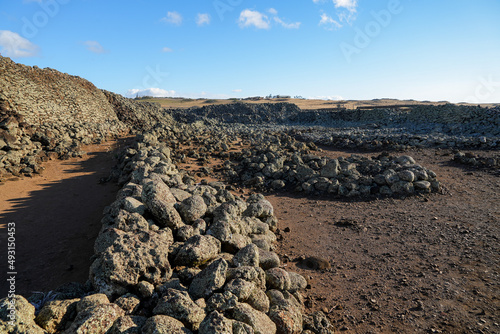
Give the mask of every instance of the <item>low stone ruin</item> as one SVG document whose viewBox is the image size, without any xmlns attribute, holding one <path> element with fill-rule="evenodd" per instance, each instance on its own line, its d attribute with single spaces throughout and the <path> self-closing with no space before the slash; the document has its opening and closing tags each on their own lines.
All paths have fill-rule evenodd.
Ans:
<svg viewBox="0 0 500 334">
<path fill-rule="evenodd" d="M 121 154 L 122 166 L 128 166 L 127 171 L 120 176 L 126 185 L 117 194 L 116 201 L 105 210 L 100 233 L 95 242 L 95 254 L 87 285 L 72 287 L 69 291 L 54 294 L 51 301 L 42 301 L 42 296 L 31 296 L 30 301 L 38 306 L 37 311 L 24 297 L 16 296 L 17 318 L 13 327 L 7 320 L 7 298 L 0 302 L 0 331 L 8 333 L 232 333 L 330 333 L 333 329 L 322 313 L 305 316 L 302 292 L 308 284 L 303 276 L 284 269 L 277 254 L 273 253 L 277 221 L 271 204 L 261 194 L 254 194 L 245 199 L 233 195 L 223 183 L 195 184 L 191 177 L 180 174 L 172 163 L 169 149 L 164 145 L 148 145 L 142 141 L 134 144 Z M 150 143 L 156 140 L 149 135 L 140 137 Z"/>
<path fill-rule="evenodd" d="M 311 145 L 316 148 L 314 144 L 294 141 L 290 136 L 267 136 L 259 142 L 260 144 L 231 155 L 231 160 L 236 163 L 224 163 L 225 173 L 234 183 L 265 190 L 277 190 L 286 188 L 308 194 L 322 194 L 337 198 L 347 197 L 392 196 L 407 196 L 421 193 L 440 192 L 440 184 L 434 172 L 416 163 L 412 157 L 403 155 L 397 157 L 384 153 L 371 157 L 356 155 L 334 159 L 323 157 L 310 152 Z"/>
</svg>

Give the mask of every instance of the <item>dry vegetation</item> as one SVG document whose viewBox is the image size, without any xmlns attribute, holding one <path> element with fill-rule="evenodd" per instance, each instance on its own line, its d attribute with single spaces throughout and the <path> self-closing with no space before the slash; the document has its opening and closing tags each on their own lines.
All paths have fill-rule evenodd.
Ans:
<svg viewBox="0 0 500 334">
<path fill-rule="evenodd" d="M 358 107 L 397 105 L 440 105 L 448 103 L 447 101 L 432 102 L 428 101 L 403 100 L 389 99 L 357 100 L 344 100 L 340 101 L 324 100 L 303 99 L 285 98 L 281 98 L 254 100 L 226 99 L 199 99 L 177 98 L 144 98 L 139 101 L 158 103 L 165 108 L 182 108 L 201 107 L 207 105 L 217 105 L 234 103 L 238 102 L 253 103 L 277 103 L 284 102 L 296 104 L 300 108 L 305 110 L 312 109 L 326 109 L 342 107 L 348 109 L 355 109 Z M 483 107 L 490 107 L 495 106 L 495 104 L 482 104 Z"/>
</svg>

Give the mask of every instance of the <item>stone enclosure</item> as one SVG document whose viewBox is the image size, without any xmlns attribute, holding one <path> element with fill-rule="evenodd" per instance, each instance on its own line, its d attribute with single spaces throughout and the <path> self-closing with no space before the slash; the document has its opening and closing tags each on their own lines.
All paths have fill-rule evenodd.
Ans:
<svg viewBox="0 0 500 334">
<path fill-rule="evenodd" d="M 441 191 L 439 176 L 407 155 L 383 152 L 414 147 L 483 148 L 498 149 L 500 141 L 500 113 L 498 109 L 451 105 L 417 107 L 411 110 L 305 111 L 286 103 L 249 105 L 237 103 L 226 106 L 208 106 L 184 110 L 165 110 L 155 104 L 138 102 L 97 88 L 86 80 L 52 70 L 20 65 L 0 56 L 0 177 L 25 176 L 42 173 L 44 160 L 82 156 L 81 146 L 128 134 L 136 139 L 119 153 L 116 167 L 111 171 L 109 181 L 117 182 L 123 187 L 103 214 L 101 230 L 95 242 L 93 262 L 87 283 L 71 283 L 51 293 L 15 297 L 17 317 L 13 325 L 8 322 L 8 299 L 0 300 L 0 331 L 11 333 L 333 333 L 333 328 L 322 312 L 305 315 L 303 293 L 309 283 L 301 275 L 286 270 L 274 250 L 278 220 L 269 201 L 257 193 L 244 197 L 235 195 L 231 183 L 262 191 L 285 189 L 305 194 L 368 200 L 383 196 L 403 197 Z M 179 167 L 189 156 L 201 161 L 222 160 L 219 169 L 227 182 L 197 182 L 193 176 Z M 370 158 L 354 155 L 332 159 L 321 157 L 318 145 L 379 150 Z M 456 152 L 454 159 L 461 163 L 498 168 L 498 161 Z M 198 150 L 184 154 L 185 147 L 198 142 Z M 239 150 L 231 149 L 240 139 Z"/>
</svg>

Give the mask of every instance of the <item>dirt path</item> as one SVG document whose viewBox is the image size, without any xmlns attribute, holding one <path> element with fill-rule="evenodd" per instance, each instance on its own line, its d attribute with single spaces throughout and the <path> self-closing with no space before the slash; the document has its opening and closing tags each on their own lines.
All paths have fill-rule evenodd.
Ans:
<svg viewBox="0 0 500 334">
<path fill-rule="evenodd" d="M 268 198 L 274 206 L 282 237 L 277 246 L 277 251 L 287 269 L 301 273 L 310 280 L 310 288 L 305 292 L 307 311 L 323 310 L 342 333 L 500 333 L 500 178 L 487 171 L 473 170 L 451 163 L 449 152 L 427 149 L 407 153 L 419 163 L 435 171 L 445 187 L 445 193 L 399 199 L 387 199 L 367 201 L 346 201 L 323 198 L 307 198 L 287 193 L 268 194 Z M 6 223 L 15 221 L 17 245 L 17 293 L 28 295 L 33 290 L 47 291 L 70 281 L 86 282 L 94 240 L 99 230 L 103 207 L 112 202 L 118 188 L 112 184 L 98 184 L 99 179 L 108 174 L 112 164 L 111 143 L 86 149 L 89 153 L 85 159 L 48 162 L 43 176 L 0 185 L 0 247 L 5 250 Z M 318 256 L 332 264 L 328 270 L 313 270 L 293 261 L 302 256 Z M 326 150 L 321 154 L 331 157 L 346 156 L 353 152 Z M 0 253 L 0 270 L 7 273 L 5 251 Z M 185 163 L 192 171 L 201 168 L 195 160 L 189 158 Z M 4 279 L 0 283 L 1 297 L 7 293 Z"/>
<path fill-rule="evenodd" d="M 7 264 L 6 225 L 11 222 L 15 222 L 16 232 L 16 293 L 28 296 L 34 291 L 47 291 L 55 289 L 62 284 L 74 281 L 83 283 L 87 281 L 94 241 L 100 228 L 103 208 L 114 200 L 118 187 L 113 183 L 99 184 L 100 178 L 108 176 L 111 168 L 114 164 L 112 151 L 118 142 L 108 142 L 100 145 L 82 147 L 88 154 L 82 158 L 78 158 L 62 161 L 50 161 L 44 164 L 45 170 L 42 175 L 4 183 L 0 185 L 0 265 L 0 297 L 7 296 L 7 282 L 3 278 L 8 271 Z"/>
</svg>

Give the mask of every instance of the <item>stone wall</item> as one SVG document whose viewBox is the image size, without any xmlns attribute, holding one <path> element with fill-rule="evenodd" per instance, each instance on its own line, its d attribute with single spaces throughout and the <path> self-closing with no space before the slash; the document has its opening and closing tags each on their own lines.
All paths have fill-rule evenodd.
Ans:
<svg viewBox="0 0 500 334">
<path fill-rule="evenodd" d="M 108 91 L 103 90 L 103 92 L 106 96 L 110 104 L 113 108 L 118 118 L 124 123 L 132 129 L 137 130 L 147 130 L 151 129 L 156 125 L 160 123 L 164 125 L 171 125 L 174 121 L 171 115 L 168 113 L 158 104 L 148 102 L 136 101 Z"/>
<path fill-rule="evenodd" d="M 79 146 L 103 141 L 107 138 L 138 130 L 147 130 L 159 123 L 170 125 L 174 122 L 171 116 L 157 104 L 134 101 L 113 93 L 101 90 L 87 80 L 51 69 L 43 69 L 17 64 L 8 58 L 0 57 L 0 177 L 11 175 L 17 176 L 24 175 L 30 176 L 43 170 L 40 163 L 53 158 L 68 158 L 82 155 Z"/>
<path fill-rule="evenodd" d="M 17 64 L 8 58 L 0 57 L 0 100 L 4 100 L 8 108 L 22 115 L 27 123 L 34 125 L 41 125 L 47 123 L 61 123 L 65 124 L 74 123 L 118 123 L 118 118 L 104 93 L 87 80 L 51 69 L 43 69 Z"/>
<path fill-rule="evenodd" d="M 319 126 L 335 128 L 374 126 L 387 129 L 400 128 L 409 133 L 417 134 L 435 132 L 457 136 L 477 136 L 500 137 L 500 110 L 496 108 L 485 108 L 474 106 L 464 106 L 449 104 L 436 106 L 428 105 L 417 106 L 407 109 L 378 108 L 370 109 L 344 110 L 302 110 L 295 105 L 288 103 L 266 104 L 255 104 L 235 103 L 227 105 L 212 105 L 199 108 L 177 109 L 171 111 L 174 118 L 181 122 L 191 123 L 197 121 L 214 120 L 221 123 L 235 124 L 303 126 Z"/>
<path fill-rule="evenodd" d="M 127 183 L 118 193 L 116 201 L 106 208 L 102 222 L 102 228 L 94 246 L 95 254 L 88 281 L 85 285 L 75 283 L 48 295 L 36 293 L 28 299 L 37 309 L 21 296 L 15 296 L 17 318 L 9 322 L 9 302 L 7 298 L 0 300 L 0 332 L 17 333 L 86 333 L 90 331 L 97 334 L 130 333 L 189 333 L 198 334 L 221 333 L 260 333 L 264 334 L 299 333 L 333 333 L 333 327 L 322 312 L 306 315 L 303 293 L 307 286 L 307 281 L 303 276 L 287 270 L 274 250 L 277 219 L 271 204 L 262 194 L 254 194 L 245 199 L 229 192 L 223 183 L 196 184 L 193 178 L 180 173 L 172 162 L 170 149 L 167 144 L 157 141 L 161 137 L 175 138 L 175 131 L 166 128 L 153 130 L 136 138 L 136 142 L 122 152 L 118 166 Z"/>
</svg>

